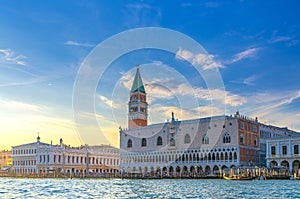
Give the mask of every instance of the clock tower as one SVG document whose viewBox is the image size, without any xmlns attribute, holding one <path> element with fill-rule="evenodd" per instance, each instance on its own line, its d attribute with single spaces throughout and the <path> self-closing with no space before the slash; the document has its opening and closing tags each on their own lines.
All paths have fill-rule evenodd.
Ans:
<svg viewBox="0 0 300 199">
<path fill-rule="evenodd" d="M 147 110 L 148 104 L 146 101 L 146 94 L 145 90 L 140 73 L 138 64 L 136 67 L 136 72 L 135 76 L 130 93 L 130 99 L 128 105 L 128 127 L 129 129 L 143 126 L 147 126 Z"/>
</svg>

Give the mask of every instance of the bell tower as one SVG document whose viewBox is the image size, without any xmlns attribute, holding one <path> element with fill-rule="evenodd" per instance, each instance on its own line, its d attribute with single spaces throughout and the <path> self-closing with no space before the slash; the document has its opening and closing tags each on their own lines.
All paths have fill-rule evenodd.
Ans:
<svg viewBox="0 0 300 199">
<path fill-rule="evenodd" d="M 148 104 L 146 101 L 146 94 L 145 90 L 140 73 L 138 64 L 136 67 L 136 73 L 130 93 L 130 99 L 128 105 L 128 128 L 135 128 L 143 126 L 147 126 L 147 110 Z"/>
</svg>

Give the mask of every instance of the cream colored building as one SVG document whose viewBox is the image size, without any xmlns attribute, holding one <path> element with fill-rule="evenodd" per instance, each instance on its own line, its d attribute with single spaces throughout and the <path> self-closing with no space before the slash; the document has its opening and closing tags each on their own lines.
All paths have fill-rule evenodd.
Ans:
<svg viewBox="0 0 300 199">
<path fill-rule="evenodd" d="M 2 150 L 4 151 L 0 151 L 0 168 L 2 168 L 6 166 L 12 166 L 12 151 L 8 150 Z"/>
<path fill-rule="evenodd" d="M 296 135 L 300 135 L 300 134 L 294 131 L 289 129 L 286 127 L 278 127 L 273 125 L 269 125 L 261 123 L 259 124 L 260 140 L 260 154 L 261 166 L 267 166 L 266 155 L 267 151 L 267 147 L 266 140 L 271 138 L 286 137 Z"/>
<path fill-rule="evenodd" d="M 297 136 L 290 136 L 271 138 L 266 140 L 267 151 L 266 155 L 267 165 L 270 167 L 279 166 L 283 166 L 288 167 L 290 172 L 294 172 L 299 170 L 300 168 L 300 149 L 299 151 L 300 143 L 300 137 L 299 135 Z"/>
<path fill-rule="evenodd" d="M 60 145 L 55 145 L 41 142 L 39 136 L 36 142 L 21 145 L 12 147 L 12 152 L 13 172 L 17 174 L 54 174 L 58 175 L 63 174 L 83 176 L 87 174 L 87 170 L 92 175 L 99 175 L 105 173 L 109 173 L 114 174 L 118 173 L 119 165 L 119 149 L 108 145 L 92 146 L 86 146 L 72 147 L 65 145 L 60 138 Z"/>
</svg>

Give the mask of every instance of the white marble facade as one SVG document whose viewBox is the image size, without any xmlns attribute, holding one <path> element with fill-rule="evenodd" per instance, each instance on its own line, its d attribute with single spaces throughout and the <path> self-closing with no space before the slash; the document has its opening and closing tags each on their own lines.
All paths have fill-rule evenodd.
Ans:
<svg viewBox="0 0 300 199">
<path fill-rule="evenodd" d="M 292 136 L 287 136 L 274 138 L 270 138 L 266 140 L 267 149 L 266 154 L 267 165 L 270 167 L 279 166 L 285 166 L 289 168 L 290 172 L 294 172 L 299 170 L 300 168 L 300 157 L 299 153 L 300 141 L 300 136 L 294 136 L 296 135 Z"/>
<path fill-rule="evenodd" d="M 108 145 L 90 146 L 71 147 L 63 144 L 61 139 L 59 145 L 54 145 L 41 142 L 39 136 L 36 142 L 30 143 L 12 147 L 12 160 L 13 166 L 12 171 L 17 174 L 32 174 L 55 173 L 74 174 L 90 172 L 97 172 L 118 173 L 119 169 L 119 149 Z"/>
</svg>

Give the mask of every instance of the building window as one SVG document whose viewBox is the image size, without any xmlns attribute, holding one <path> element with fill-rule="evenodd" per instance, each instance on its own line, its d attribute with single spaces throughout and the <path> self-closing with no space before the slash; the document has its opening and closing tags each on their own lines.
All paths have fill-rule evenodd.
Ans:
<svg viewBox="0 0 300 199">
<path fill-rule="evenodd" d="M 257 132 L 257 126 L 256 125 L 252 125 L 252 130 L 253 132 Z"/>
<path fill-rule="evenodd" d="M 163 144 L 162 137 L 160 135 L 157 139 L 157 146 L 161 146 Z"/>
<path fill-rule="evenodd" d="M 130 138 L 127 143 L 127 148 L 132 148 L 132 140 Z"/>
<path fill-rule="evenodd" d="M 287 146 L 282 146 L 282 153 L 283 155 L 287 155 Z"/>
<path fill-rule="evenodd" d="M 294 145 L 294 153 L 295 155 L 299 155 L 299 145 Z"/>
<path fill-rule="evenodd" d="M 175 146 L 175 140 L 176 139 L 172 138 L 170 140 L 170 146 Z"/>
<path fill-rule="evenodd" d="M 188 134 L 186 134 L 184 138 L 184 143 L 186 144 L 190 143 L 190 135 Z"/>
<path fill-rule="evenodd" d="M 229 134 L 227 133 L 226 132 L 223 136 L 223 143 L 231 143 L 231 138 Z"/>
<path fill-rule="evenodd" d="M 253 143 L 254 141 L 254 146 L 257 146 L 257 138 L 258 137 L 254 136 L 254 140 Z"/>
<path fill-rule="evenodd" d="M 146 138 L 142 138 L 142 142 L 141 146 L 144 147 L 148 146 L 147 145 L 147 143 Z"/>
<path fill-rule="evenodd" d="M 276 155 L 276 147 L 275 146 L 271 146 L 271 155 Z"/>
<path fill-rule="evenodd" d="M 244 124 L 241 120 L 240 125 L 240 129 L 244 129 Z"/>
<path fill-rule="evenodd" d="M 209 137 L 206 135 L 205 134 L 202 138 L 202 144 L 209 144 Z"/>
<path fill-rule="evenodd" d="M 240 144 L 244 144 L 244 135 L 242 134 L 240 134 Z"/>
</svg>

